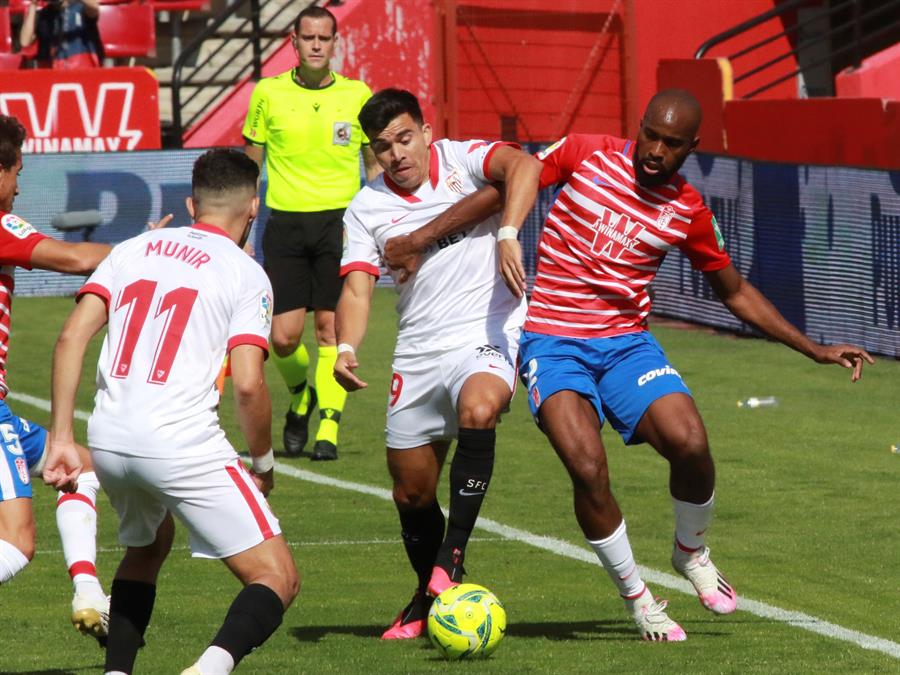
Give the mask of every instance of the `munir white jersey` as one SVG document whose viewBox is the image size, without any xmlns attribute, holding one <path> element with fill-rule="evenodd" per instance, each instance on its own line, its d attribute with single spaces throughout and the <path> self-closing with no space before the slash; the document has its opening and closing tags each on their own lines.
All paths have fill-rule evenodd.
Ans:
<svg viewBox="0 0 900 675">
<path fill-rule="evenodd" d="M 467 230 L 441 239 L 423 254 L 420 268 L 406 283 L 400 283 L 396 272 L 391 271 L 399 297 L 397 305 L 399 328 L 395 354 L 402 355 L 449 348 L 461 344 L 482 341 L 486 344 L 505 340 L 504 331 L 521 327 L 526 307 L 525 299 L 517 299 L 507 288 L 498 273 L 496 255 L 496 235 L 500 216 L 494 216 Z M 414 192 L 405 191 L 383 174 L 361 190 L 353 199 L 344 215 L 344 248 L 341 265 L 342 276 L 357 269 L 379 277 L 382 252 L 388 238 L 409 233 L 434 219 L 452 205 L 487 184 L 490 180 L 486 175 L 491 154 L 501 143 L 439 140 L 431 145 L 429 179 Z"/>
<path fill-rule="evenodd" d="M 215 410 L 219 398 L 214 384 L 227 351 L 247 343 L 267 351 L 272 309 L 272 290 L 264 270 L 244 252 L 219 228 L 198 223 L 194 226 L 150 231 L 117 245 L 78 293 L 99 295 L 108 305 L 108 328 L 98 365 L 95 407 L 87 427 L 90 447 L 143 457 L 176 457 L 188 454 L 204 454 L 225 440 Z"/>
</svg>

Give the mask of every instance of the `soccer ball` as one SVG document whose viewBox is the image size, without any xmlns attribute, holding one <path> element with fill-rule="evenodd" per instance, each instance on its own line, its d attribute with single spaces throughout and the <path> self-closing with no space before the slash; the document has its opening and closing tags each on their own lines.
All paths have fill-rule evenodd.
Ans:
<svg viewBox="0 0 900 675">
<path fill-rule="evenodd" d="M 505 634 L 507 621 L 504 607 L 494 594 L 482 586 L 467 583 L 454 586 L 441 593 L 434 601 L 430 609 L 427 623 L 429 636 L 434 646 L 449 660 L 487 657 L 496 649 Z"/>
</svg>

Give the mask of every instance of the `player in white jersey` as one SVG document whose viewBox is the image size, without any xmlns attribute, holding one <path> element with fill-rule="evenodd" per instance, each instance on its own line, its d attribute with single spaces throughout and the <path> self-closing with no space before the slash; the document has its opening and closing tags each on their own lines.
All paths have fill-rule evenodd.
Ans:
<svg viewBox="0 0 900 675">
<path fill-rule="evenodd" d="M 496 422 L 511 400 L 514 384 L 518 334 L 524 315 L 524 303 L 507 290 L 498 274 L 494 254 L 500 218 L 492 216 L 453 236 L 432 242 L 419 271 L 410 278 L 395 277 L 399 322 L 386 424 L 387 459 L 407 555 L 419 579 L 415 595 L 382 637 L 388 640 L 421 636 L 432 597 L 462 579 L 465 548 L 490 481 L 493 466 Z M 493 180 L 506 182 L 505 220 L 519 226 L 533 204 L 538 169 L 536 160 L 507 143 L 431 141 L 431 127 L 424 123 L 417 99 L 408 92 L 389 88 L 374 95 L 362 108 L 359 119 L 384 173 L 358 192 L 344 215 L 345 243 L 341 272 L 345 281 L 336 316 L 339 355 L 335 367 L 335 379 L 351 392 L 367 385 L 353 373 L 359 365 L 356 353 L 366 330 L 370 302 L 380 265 L 380 252 L 387 238 L 407 233 L 441 215 L 449 206 Z M 459 440 L 450 468 L 449 522 L 445 536 L 445 521 L 436 497 L 436 487 L 451 439 Z"/>
<path fill-rule="evenodd" d="M 219 558 L 246 585 L 231 605 L 221 629 L 189 673 L 226 673 L 274 632 L 300 587 L 293 559 L 264 496 L 272 489 L 271 406 L 263 370 L 271 321 L 272 289 L 263 270 L 241 250 L 257 212 L 258 166 L 241 152 L 221 149 L 207 152 L 195 162 L 188 209 L 195 221 L 194 226 L 149 232 L 119 244 L 78 293 L 79 303 L 63 329 L 54 355 L 52 422 L 46 477 L 77 473 L 77 458 L 72 455 L 72 423 L 75 396 L 88 341 L 107 324 L 108 330 L 99 359 L 95 408 L 88 425 L 88 439 L 97 474 L 120 518 L 119 540 L 128 547 L 112 586 L 106 672 L 130 673 L 152 611 L 158 572 L 170 549 L 174 532 L 173 513 L 187 526 L 194 557 Z M 230 356 L 238 418 L 252 457 L 252 468 L 248 473 L 217 422 L 215 381 L 226 353 Z"/>
<path fill-rule="evenodd" d="M 18 189 L 18 174 L 23 169 L 21 148 L 26 134 L 24 127 L 13 117 L 0 115 L 0 584 L 7 581 L 27 565 L 34 553 L 35 527 L 31 504 L 31 477 L 41 475 L 47 446 L 47 431 L 41 426 L 18 416 L 10 409 L 5 400 L 9 392 L 6 376 L 6 365 L 10 333 L 15 270 L 36 268 L 75 274 L 86 274 L 92 271 L 109 252 L 109 245 L 96 243 L 73 243 L 55 240 L 40 233 L 26 221 L 11 212 Z M 67 484 L 58 499 L 56 517 L 66 561 L 75 591 L 72 603 L 72 621 L 76 628 L 103 641 L 106 634 L 109 601 L 98 580 L 96 569 L 96 498 L 99 485 L 90 463 L 86 448 L 77 446 L 86 467 L 76 486 Z"/>
</svg>

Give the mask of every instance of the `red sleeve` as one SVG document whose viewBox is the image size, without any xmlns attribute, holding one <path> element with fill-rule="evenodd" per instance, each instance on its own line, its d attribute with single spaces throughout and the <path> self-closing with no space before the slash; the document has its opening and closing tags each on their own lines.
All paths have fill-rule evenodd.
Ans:
<svg viewBox="0 0 900 675">
<path fill-rule="evenodd" d="M 587 156 L 604 146 L 606 137 L 601 135 L 571 134 L 536 154 L 536 158 L 542 162 L 543 166 L 540 182 L 541 189 L 567 180 Z"/>
<path fill-rule="evenodd" d="M 717 271 L 724 268 L 731 263 L 730 257 L 726 251 L 724 241 L 714 215 L 704 202 L 701 195 L 689 184 L 685 183 L 685 189 L 680 199 L 693 207 L 693 216 L 687 234 L 687 238 L 680 247 L 682 251 L 689 259 L 693 268 L 703 272 Z"/>
<path fill-rule="evenodd" d="M 26 269 L 32 269 L 31 258 L 34 247 L 41 241 L 49 237 L 36 231 L 30 224 L 13 214 L 0 212 L 0 264 L 7 265 L 14 265 Z"/>
<path fill-rule="evenodd" d="M 108 310 L 111 297 L 110 291 L 99 283 L 89 282 L 82 286 L 76 294 L 75 299 L 78 303 L 85 294 L 92 294 L 98 296 L 104 302 Z"/>
</svg>

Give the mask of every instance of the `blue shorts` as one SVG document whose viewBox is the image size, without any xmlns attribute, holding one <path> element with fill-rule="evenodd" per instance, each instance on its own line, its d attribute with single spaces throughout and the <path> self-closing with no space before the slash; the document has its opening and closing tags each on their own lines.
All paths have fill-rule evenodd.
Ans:
<svg viewBox="0 0 900 675">
<path fill-rule="evenodd" d="M 635 430 L 647 408 L 656 400 L 670 393 L 691 393 L 677 371 L 671 366 L 656 339 L 648 331 L 611 337 L 586 339 L 559 337 L 523 331 L 520 343 L 520 376 L 528 389 L 530 409 L 537 422 L 541 403 L 557 392 L 565 390 L 577 392 L 592 403 L 602 424 L 607 418 L 627 444 L 643 442 L 634 438 Z"/>
<path fill-rule="evenodd" d="M 19 417 L 10 410 L 5 401 L 0 400 L 0 448 L 2 448 L 2 461 L 0 461 L 0 501 L 23 497 L 30 498 L 32 494 L 30 475 L 32 470 L 40 464 L 43 458 L 47 433 L 42 426 Z"/>
</svg>

